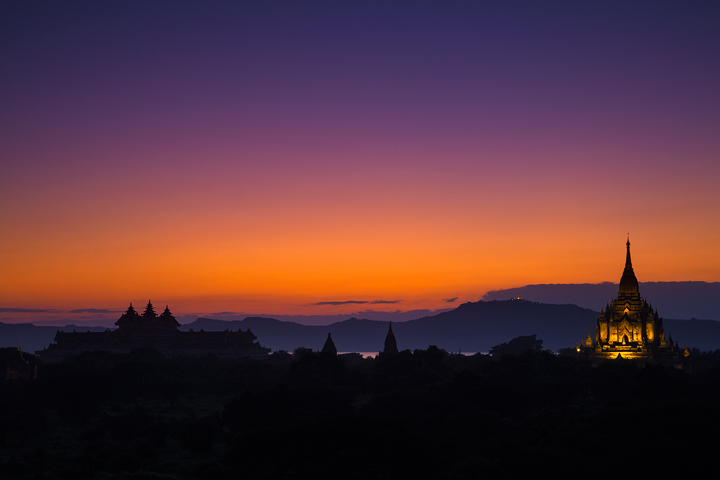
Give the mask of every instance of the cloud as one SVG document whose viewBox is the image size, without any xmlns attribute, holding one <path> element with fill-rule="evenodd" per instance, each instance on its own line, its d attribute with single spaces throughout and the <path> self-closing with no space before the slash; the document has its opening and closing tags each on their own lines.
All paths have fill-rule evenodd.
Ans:
<svg viewBox="0 0 720 480">
<path fill-rule="evenodd" d="M 314 306 L 331 305 L 335 306 L 342 305 L 348 305 L 371 304 L 395 304 L 401 302 L 401 300 L 380 300 L 366 301 L 349 300 L 345 301 L 329 301 L 313 303 L 308 305 Z"/>
<path fill-rule="evenodd" d="M 35 309 L 13 308 L 0 308 L 0 313 L 60 313 L 60 310 L 52 309 Z"/>
<path fill-rule="evenodd" d="M 370 302 L 366 301 L 358 301 L 350 300 L 348 301 L 331 301 L 319 302 L 311 304 L 309 304 L 315 306 L 328 305 L 339 305 L 360 304 L 366 304 Z"/>
<path fill-rule="evenodd" d="M 119 310 L 101 309 L 87 308 L 89 309 L 77 309 L 69 311 L 69 313 L 89 313 L 100 314 L 119 313 L 123 312 L 123 310 Z"/>
<path fill-rule="evenodd" d="M 454 298 L 444 299 L 442 300 L 446 303 L 452 303 L 456 301 L 460 297 L 452 297 Z"/>
<path fill-rule="evenodd" d="M 244 315 L 244 313 L 242 312 L 234 312 L 225 311 L 221 312 L 218 312 L 209 314 L 212 316 L 220 316 L 239 315 Z"/>
<path fill-rule="evenodd" d="M 121 313 L 125 310 L 99 309 L 90 308 L 70 310 L 70 311 L 54 309 L 35 309 L 13 308 L 0 308 L 0 313 L 72 313 L 76 314 L 80 313 L 99 314 L 106 314 Z"/>
</svg>

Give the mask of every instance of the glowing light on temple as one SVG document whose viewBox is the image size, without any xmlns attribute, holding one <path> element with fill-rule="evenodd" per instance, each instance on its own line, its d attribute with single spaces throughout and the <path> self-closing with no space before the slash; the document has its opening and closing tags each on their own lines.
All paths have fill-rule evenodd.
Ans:
<svg viewBox="0 0 720 480">
<path fill-rule="evenodd" d="M 662 319 L 647 301 L 640 296 L 638 282 L 632 266 L 629 237 L 628 236 L 625 266 L 619 286 L 618 296 L 602 312 L 597 324 L 594 342 L 589 335 L 584 343 L 584 348 L 578 350 L 597 359 L 636 359 L 649 361 L 660 360 L 670 360 L 679 358 L 679 350 L 672 340 L 666 341 Z"/>
</svg>

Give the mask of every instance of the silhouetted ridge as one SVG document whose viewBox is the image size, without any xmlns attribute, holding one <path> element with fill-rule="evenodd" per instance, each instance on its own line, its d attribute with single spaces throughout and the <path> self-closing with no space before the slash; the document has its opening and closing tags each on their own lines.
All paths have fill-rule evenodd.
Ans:
<svg viewBox="0 0 720 480">
<path fill-rule="evenodd" d="M 720 282 L 682 281 L 684 282 L 642 282 L 643 296 L 653 299 L 653 306 L 663 313 L 667 318 L 682 319 L 698 318 L 720 320 Z M 537 284 L 488 292 L 482 297 L 483 301 L 504 300 L 519 296 L 539 303 L 558 304 L 572 304 L 596 310 L 618 294 L 618 284 L 614 282 L 605 282 L 596 284 Z"/>
<path fill-rule="evenodd" d="M 183 330 L 191 328 L 219 329 L 230 328 L 251 328 L 263 340 L 263 344 L 275 350 L 293 351 L 296 347 L 307 347 L 317 351 L 323 347 L 329 330 L 338 351 L 377 352 L 391 329 L 397 350 L 425 348 L 433 344 L 448 351 L 487 352 L 493 346 L 519 336 L 535 334 L 545 341 L 546 348 L 557 349 L 576 343 L 577 331 L 586 332 L 593 331 L 598 312 L 571 305 L 558 305 L 540 304 L 522 300 L 511 301 L 473 302 L 462 304 L 453 310 L 411 321 L 394 323 L 390 329 L 385 322 L 353 318 L 326 326 L 305 326 L 295 323 L 260 317 L 249 317 L 243 320 L 226 322 L 219 320 L 202 318 L 190 324 L 181 326 Z"/>
</svg>

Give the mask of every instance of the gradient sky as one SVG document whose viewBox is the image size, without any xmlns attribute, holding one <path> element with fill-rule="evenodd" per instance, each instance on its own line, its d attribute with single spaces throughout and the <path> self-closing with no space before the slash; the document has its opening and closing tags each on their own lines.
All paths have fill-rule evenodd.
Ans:
<svg viewBox="0 0 720 480">
<path fill-rule="evenodd" d="M 630 232 L 636 274 L 641 281 L 720 281 L 720 3 L 712 2 L 121 2 L 2 2 L 0 18 L 0 308 L 124 309 L 129 302 L 169 304 L 175 314 L 227 311 L 310 314 L 445 307 L 481 297 L 488 290 L 532 284 L 619 281 L 624 261 L 626 233 Z M 3 312 L 5 323 L 20 318 Z M 394 303 L 336 304 L 346 301 Z"/>
</svg>

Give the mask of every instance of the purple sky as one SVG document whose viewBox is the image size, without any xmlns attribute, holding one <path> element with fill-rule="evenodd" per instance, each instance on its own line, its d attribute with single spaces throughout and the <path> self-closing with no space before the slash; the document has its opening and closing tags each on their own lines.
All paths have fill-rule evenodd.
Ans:
<svg viewBox="0 0 720 480">
<path fill-rule="evenodd" d="M 231 311 L 312 315 L 349 313 L 358 300 L 391 310 L 446 308 L 445 299 L 478 300 L 486 291 L 529 284 L 615 281 L 629 230 L 640 281 L 720 280 L 720 4 L 711 2 L 3 2 L 0 13 L 0 308 L 125 309 L 128 302 L 170 304 L 179 315 Z"/>
</svg>

